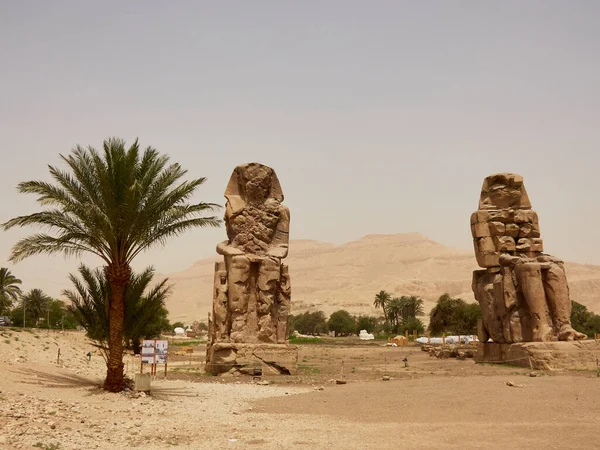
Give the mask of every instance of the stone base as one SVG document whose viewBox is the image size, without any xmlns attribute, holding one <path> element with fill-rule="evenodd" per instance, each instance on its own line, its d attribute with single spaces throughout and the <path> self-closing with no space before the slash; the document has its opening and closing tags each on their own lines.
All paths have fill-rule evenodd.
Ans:
<svg viewBox="0 0 600 450">
<path fill-rule="evenodd" d="M 150 374 L 135 373 L 135 377 L 134 386 L 135 391 L 150 392 L 151 386 L 151 378 Z"/>
<path fill-rule="evenodd" d="M 227 373 L 235 373 L 251 375 L 274 374 L 292 375 L 297 373 L 298 348 L 294 345 L 284 344 L 255 344 L 233 343 L 215 343 L 207 348 L 206 371 L 215 375 Z"/>
<path fill-rule="evenodd" d="M 505 363 L 511 365 L 532 368 L 536 370 L 597 370 L 597 358 L 600 358 L 600 341 L 585 340 L 579 341 L 533 342 L 509 344 L 485 343 L 479 343 L 477 349 L 474 360 L 480 363 Z"/>
</svg>

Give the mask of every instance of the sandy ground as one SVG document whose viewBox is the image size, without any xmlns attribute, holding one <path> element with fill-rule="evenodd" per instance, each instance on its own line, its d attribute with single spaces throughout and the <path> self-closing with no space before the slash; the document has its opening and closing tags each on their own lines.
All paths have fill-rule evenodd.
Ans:
<svg viewBox="0 0 600 450">
<path fill-rule="evenodd" d="M 167 380 L 154 380 L 152 396 L 134 398 L 129 395 L 104 393 L 97 386 L 105 371 L 102 359 L 96 355 L 88 362 L 85 354 L 92 348 L 81 333 L 52 334 L 2 331 L 0 339 L 0 449 L 26 448 L 65 449 L 115 449 L 139 447 L 146 449 L 297 448 L 315 449 L 460 448 L 600 448 L 600 380 L 593 372 L 575 372 L 529 377 L 526 370 L 508 367 L 475 365 L 472 360 L 438 360 L 416 349 L 404 348 L 385 348 L 375 345 L 306 345 L 301 347 L 298 376 L 269 378 L 271 385 L 255 385 L 246 378 L 217 379 L 206 376 L 192 366 L 175 368 Z M 343 360 L 346 385 L 337 385 L 334 380 L 340 378 Z M 391 375 L 392 381 L 382 381 L 383 374 Z M 56 357 L 60 346 L 61 361 L 57 366 Z M 408 357 L 408 367 L 404 367 L 403 357 Z M 510 380 L 516 387 L 506 386 Z"/>
</svg>

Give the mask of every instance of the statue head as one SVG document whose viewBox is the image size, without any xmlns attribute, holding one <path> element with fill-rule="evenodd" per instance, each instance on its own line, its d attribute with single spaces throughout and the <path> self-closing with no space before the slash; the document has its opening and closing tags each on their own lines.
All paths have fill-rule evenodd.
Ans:
<svg viewBox="0 0 600 450">
<path fill-rule="evenodd" d="M 526 191 L 524 186 L 523 179 L 520 175 L 509 173 L 500 173 L 486 177 L 483 184 L 479 204 L 479 209 L 531 209 L 531 205 Z"/>
<path fill-rule="evenodd" d="M 263 203 L 268 197 L 270 193 L 272 181 L 273 171 L 271 168 L 255 163 L 251 163 L 240 167 L 238 181 L 245 200 L 250 203 Z"/>
<path fill-rule="evenodd" d="M 273 199 L 279 202 L 283 201 L 284 196 L 277 176 L 272 168 L 258 163 L 249 163 L 235 167 L 225 192 L 225 196 L 234 210 L 240 210 L 246 203 L 255 204 L 260 204 L 264 203 L 269 199 Z"/>
</svg>

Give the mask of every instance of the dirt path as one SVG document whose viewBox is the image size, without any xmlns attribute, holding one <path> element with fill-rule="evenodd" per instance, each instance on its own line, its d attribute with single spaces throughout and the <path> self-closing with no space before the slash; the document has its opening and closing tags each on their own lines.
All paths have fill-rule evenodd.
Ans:
<svg viewBox="0 0 600 450">
<path fill-rule="evenodd" d="M 48 449 L 113 449 L 138 448 L 150 449 L 277 449 L 300 448 L 312 449 L 485 448 L 600 448 L 600 379 L 588 372 L 528 377 L 526 370 L 507 367 L 475 365 L 472 360 L 438 360 L 413 349 L 392 349 L 375 346 L 305 346 L 301 348 L 301 374 L 294 377 L 273 377 L 269 386 L 252 385 L 246 378 L 217 379 L 190 372 L 184 379 L 153 382 L 152 396 L 139 398 L 105 393 L 97 387 L 104 370 L 102 363 L 84 358 L 89 345 L 81 335 L 50 337 L 33 333 L 12 333 L 0 347 L 0 449 L 22 449 L 36 447 Z M 342 359 L 346 368 L 346 385 L 335 385 Z M 64 367 L 57 367 L 53 357 L 57 347 L 64 349 Z M 384 372 L 394 377 L 390 382 L 381 380 Z M 402 358 L 409 357 L 409 366 L 405 368 Z M 507 387 L 509 380 L 520 387 Z"/>
</svg>

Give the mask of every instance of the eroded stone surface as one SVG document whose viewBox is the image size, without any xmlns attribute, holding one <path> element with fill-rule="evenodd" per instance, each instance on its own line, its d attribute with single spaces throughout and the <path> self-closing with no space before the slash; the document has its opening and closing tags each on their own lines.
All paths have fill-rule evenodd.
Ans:
<svg viewBox="0 0 600 450">
<path fill-rule="evenodd" d="M 217 251 L 225 260 L 215 264 L 214 300 L 207 352 L 207 369 L 214 373 L 227 371 L 233 368 L 248 364 L 240 362 L 244 346 L 231 345 L 219 351 L 212 347 L 218 344 L 252 344 L 254 349 L 261 344 L 278 344 L 284 349 L 287 345 L 287 319 L 290 311 L 291 293 L 291 283 L 288 267 L 281 262 L 288 254 L 290 214 L 288 208 L 282 204 L 284 197 L 279 181 L 273 169 L 258 163 L 248 163 L 235 168 L 226 189 L 225 196 L 227 198 L 225 220 L 228 239 L 217 246 Z"/>
<path fill-rule="evenodd" d="M 471 226 L 477 262 L 484 269 L 473 272 L 473 291 L 482 308 L 482 325 L 479 331 L 479 339 L 485 342 L 490 338 L 497 343 L 585 339 L 585 335 L 574 330 L 570 322 L 571 305 L 567 281 L 562 261 L 544 253 L 537 214 L 533 210 L 521 176 L 508 173 L 490 175 L 484 180 L 479 203 L 479 210 L 471 215 Z"/>
<path fill-rule="evenodd" d="M 485 343 L 479 343 L 475 357 L 475 362 L 504 363 L 516 366 L 531 368 L 535 370 L 596 370 L 596 358 L 600 358 L 600 342 L 591 340 L 584 341 L 558 342 L 528 342 L 509 344 Z"/>
</svg>

